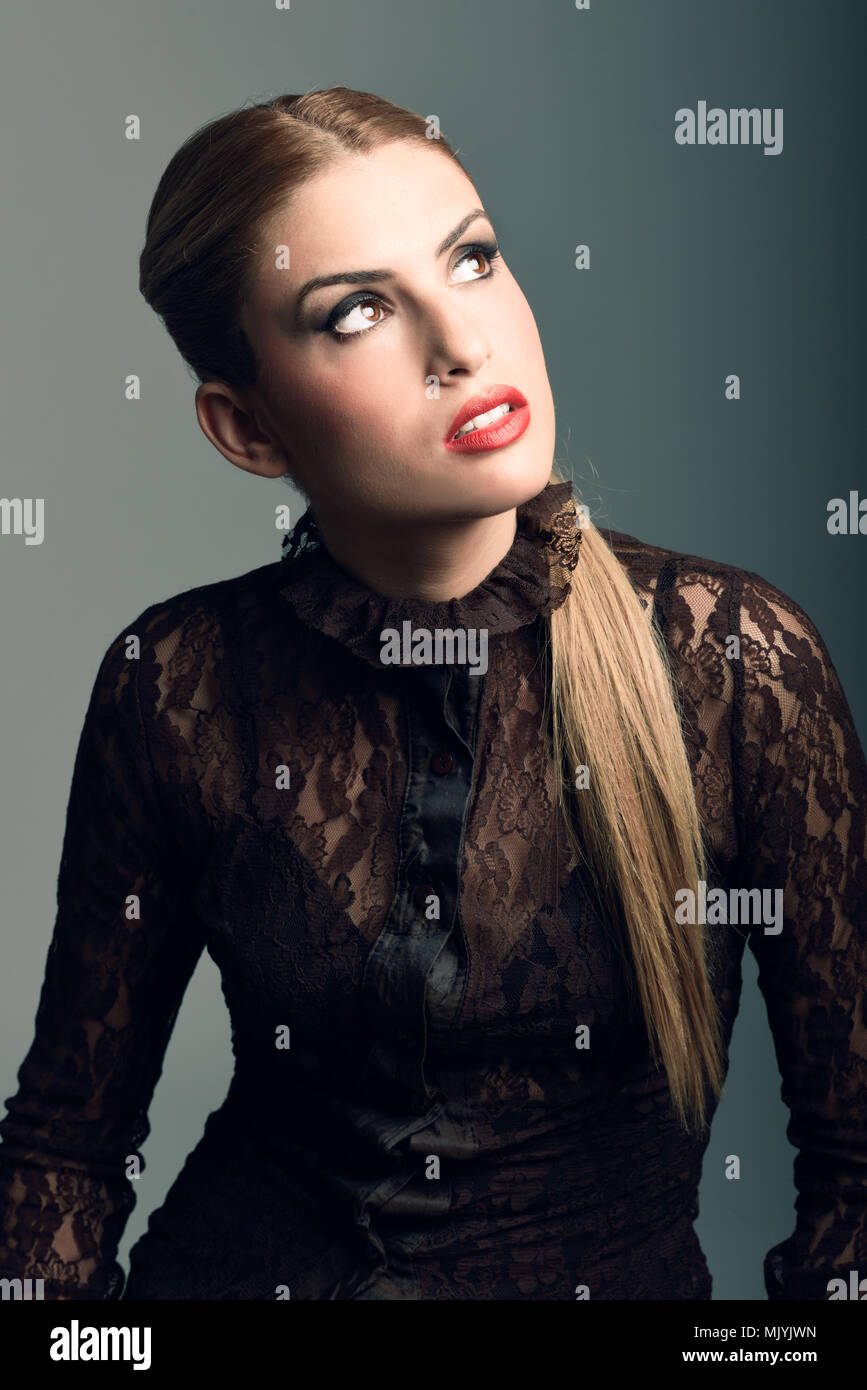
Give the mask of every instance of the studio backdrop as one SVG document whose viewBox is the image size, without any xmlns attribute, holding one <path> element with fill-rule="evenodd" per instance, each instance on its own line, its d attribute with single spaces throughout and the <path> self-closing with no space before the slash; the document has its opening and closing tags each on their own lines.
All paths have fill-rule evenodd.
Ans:
<svg viewBox="0 0 867 1390">
<path fill-rule="evenodd" d="M 2 932 L 0 939 L 0 1089 L 8 1097 L 29 1044 L 51 934 L 64 819 L 76 746 L 98 664 L 110 640 L 152 602 L 280 559 L 282 503 L 297 522 L 304 500 L 281 483 L 230 467 L 202 436 L 193 411 L 194 381 L 137 288 L 147 208 L 166 162 L 191 131 L 241 104 L 340 84 L 383 95 L 437 122 L 472 176 L 538 324 L 557 411 L 556 459 L 597 525 L 758 573 L 802 605 L 825 639 L 863 740 L 867 733 L 863 608 L 867 570 L 867 482 L 863 454 L 864 302 L 861 123 L 864 35 L 862 7 L 842 0 L 586 0 L 439 0 L 331 0 L 253 5 L 80 0 L 76 5 L 7 6 L 0 57 L 3 229 L 0 393 L 3 399 L 1 581 L 3 631 Z M 762 1256 L 795 1228 L 793 1160 L 774 1049 L 749 950 L 729 1072 L 704 1163 L 697 1228 L 713 1276 L 713 1297 L 763 1299 Z M 227 1091 L 232 1069 L 228 1018 L 214 963 L 203 954 L 186 993 L 154 1097 L 136 1204 L 118 1252 L 122 1264 Z"/>
</svg>

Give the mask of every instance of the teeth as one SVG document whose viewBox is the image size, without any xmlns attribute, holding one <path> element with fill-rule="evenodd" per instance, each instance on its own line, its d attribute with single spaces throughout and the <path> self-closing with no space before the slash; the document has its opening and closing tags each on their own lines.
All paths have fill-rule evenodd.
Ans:
<svg viewBox="0 0 867 1390">
<path fill-rule="evenodd" d="M 507 403 L 503 404 L 475 417 L 462 427 L 453 438 L 458 439 L 464 435 L 495 420 L 501 418 L 513 408 Z"/>
</svg>

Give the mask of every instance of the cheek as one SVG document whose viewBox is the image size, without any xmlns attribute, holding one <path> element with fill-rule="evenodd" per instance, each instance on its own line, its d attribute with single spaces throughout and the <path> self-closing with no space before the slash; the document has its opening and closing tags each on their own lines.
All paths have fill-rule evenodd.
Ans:
<svg viewBox="0 0 867 1390">
<path fill-rule="evenodd" d="M 320 433 L 346 453 L 359 452 L 364 449 L 366 441 L 373 436 L 381 437 L 388 418 L 387 405 L 383 398 L 383 388 L 369 383 L 366 389 L 346 379 L 329 386 L 318 408 L 320 420 Z"/>
<path fill-rule="evenodd" d="M 541 352 L 541 345 L 536 321 L 529 303 L 515 282 L 505 322 L 515 356 L 533 357 Z"/>
<path fill-rule="evenodd" d="M 479 315 L 479 327 L 487 336 L 492 356 L 491 367 L 496 371 L 495 380 L 511 380 L 508 374 L 510 363 L 526 372 L 540 353 L 539 336 L 532 310 L 519 284 L 507 267 L 500 270 L 500 284 L 488 297 L 479 292 L 482 309 Z M 498 366 L 507 374 L 496 373 Z"/>
<path fill-rule="evenodd" d="M 406 364 L 399 359 L 393 365 L 380 358 L 377 363 L 347 362 L 342 373 L 330 373 L 309 396 L 312 429 L 319 442 L 326 440 L 345 455 L 362 456 L 372 451 L 379 454 L 400 450 L 400 441 L 406 437 L 404 428 L 411 389 L 401 373 Z M 347 358 L 354 352 L 353 346 L 346 346 Z"/>
<path fill-rule="evenodd" d="M 352 372 L 330 372 L 319 375 L 307 375 L 303 384 L 289 382 L 280 408 L 285 428 L 295 437 L 296 443 L 303 439 L 317 455 L 336 445 L 346 447 L 366 431 L 367 423 L 376 419 L 376 409 L 369 386 L 353 379 Z"/>
</svg>

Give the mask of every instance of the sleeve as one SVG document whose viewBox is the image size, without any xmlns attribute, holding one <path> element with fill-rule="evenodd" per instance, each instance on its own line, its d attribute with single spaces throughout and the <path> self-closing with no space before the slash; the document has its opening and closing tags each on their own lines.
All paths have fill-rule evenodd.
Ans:
<svg viewBox="0 0 867 1390">
<path fill-rule="evenodd" d="M 867 1275 L 867 861 L 867 767 L 847 700 L 820 634 L 800 606 L 753 574 L 742 589 L 740 732 L 735 722 L 735 799 L 742 836 L 739 886 L 780 891 L 766 900 L 780 911 L 750 928 L 750 947 L 756 960 L 782 1081 L 781 1097 L 791 1113 L 786 1135 L 795 1147 L 796 1226 L 793 1233 L 764 1256 L 764 1278 L 769 1300 L 829 1300 L 831 1279 L 842 1280 L 847 1290 Z"/>
<path fill-rule="evenodd" d="M 204 943 L 190 910 L 151 766 L 139 700 L 139 661 L 126 655 L 127 638 L 115 638 L 101 662 L 88 707 L 74 765 L 57 886 L 57 911 L 35 1022 L 35 1037 L 17 1075 L 18 1089 L 0 1126 L 0 1277 L 43 1280 L 43 1298 L 118 1299 L 126 1277 L 116 1259 L 119 1241 L 135 1203 L 132 1157 L 145 1166 L 137 1150 L 149 1132 L 147 1113 L 180 1003 Z"/>
</svg>

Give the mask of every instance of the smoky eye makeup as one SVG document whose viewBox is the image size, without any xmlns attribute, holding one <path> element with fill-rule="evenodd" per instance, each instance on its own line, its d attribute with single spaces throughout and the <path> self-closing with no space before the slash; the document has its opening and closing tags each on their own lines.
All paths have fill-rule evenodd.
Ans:
<svg viewBox="0 0 867 1390">
<path fill-rule="evenodd" d="M 385 305 L 380 296 L 374 290 L 359 290 L 343 298 L 314 325 L 316 331 L 330 334 L 335 340 L 341 342 L 361 336 L 379 326 L 385 320 L 381 318 L 367 327 L 346 331 L 337 330 L 336 325 L 362 304 L 370 303 Z M 484 274 L 474 277 L 475 281 L 489 279 L 495 274 L 497 261 L 501 254 L 500 248 L 496 240 L 477 240 L 463 246 L 455 264 L 455 268 L 480 253 L 490 267 Z M 464 283 L 475 282 L 471 280 Z"/>
</svg>

